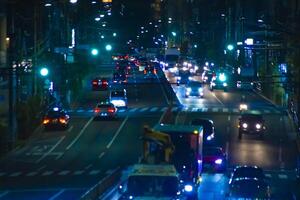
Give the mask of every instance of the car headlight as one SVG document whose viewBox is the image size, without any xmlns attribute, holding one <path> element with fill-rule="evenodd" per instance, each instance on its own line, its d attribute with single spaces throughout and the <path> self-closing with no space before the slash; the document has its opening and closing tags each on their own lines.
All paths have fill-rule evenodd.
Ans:
<svg viewBox="0 0 300 200">
<path fill-rule="evenodd" d="M 203 88 L 199 88 L 198 90 L 200 93 L 203 92 Z"/>
<path fill-rule="evenodd" d="M 261 129 L 262 125 L 261 127 L 261 124 L 256 124 L 255 128 L 256 126 L 256 129 Z"/>
<path fill-rule="evenodd" d="M 166 63 L 165 62 L 165 66 L 168 66 L 170 64 Z"/>
<path fill-rule="evenodd" d="M 177 80 L 181 80 L 181 77 L 177 77 Z"/>
<path fill-rule="evenodd" d="M 193 186 L 188 184 L 189 185 L 185 185 L 184 188 L 184 190 L 187 192 L 192 192 L 193 190 Z"/>
<path fill-rule="evenodd" d="M 247 128 L 248 126 L 248 124 L 247 123 L 243 123 L 242 126 L 243 128 Z"/>
<path fill-rule="evenodd" d="M 187 92 L 191 92 L 192 89 L 191 88 L 187 88 Z"/>
<path fill-rule="evenodd" d="M 222 159 L 217 159 L 216 161 L 215 159 L 215 164 L 221 165 L 223 161 Z"/>
<path fill-rule="evenodd" d="M 209 137 L 208 135 L 206 139 L 209 141 L 213 139 L 215 137 L 213 135 L 209 135 Z"/>
<path fill-rule="evenodd" d="M 216 86 L 216 83 L 212 82 L 212 86 Z"/>
<path fill-rule="evenodd" d="M 192 80 L 193 78 L 192 77 L 188 77 L 188 80 Z"/>
<path fill-rule="evenodd" d="M 227 87 L 227 83 L 223 83 L 223 86 L 226 87 Z"/>
</svg>

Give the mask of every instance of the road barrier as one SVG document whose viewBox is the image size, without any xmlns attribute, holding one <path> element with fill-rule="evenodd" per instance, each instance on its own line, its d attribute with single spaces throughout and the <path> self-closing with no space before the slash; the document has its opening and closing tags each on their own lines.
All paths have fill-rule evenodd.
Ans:
<svg viewBox="0 0 300 200">
<path fill-rule="evenodd" d="M 121 177 L 122 171 L 120 167 L 114 170 L 109 174 L 105 177 L 99 182 L 85 193 L 80 199 L 81 200 L 94 200 L 99 199 L 99 197 L 116 183 Z"/>
</svg>

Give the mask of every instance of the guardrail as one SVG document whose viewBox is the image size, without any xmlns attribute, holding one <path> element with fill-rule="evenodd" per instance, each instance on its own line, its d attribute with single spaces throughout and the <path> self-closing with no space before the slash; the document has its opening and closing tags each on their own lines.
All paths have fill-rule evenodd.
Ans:
<svg viewBox="0 0 300 200">
<path fill-rule="evenodd" d="M 116 168 L 118 169 L 113 170 L 110 174 L 105 177 L 99 182 L 85 193 L 80 199 L 81 200 L 94 200 L 99 199 L 99 197 L 116 183 L 121 177 L 122 171 L 120 167 Z"/>
</svg>

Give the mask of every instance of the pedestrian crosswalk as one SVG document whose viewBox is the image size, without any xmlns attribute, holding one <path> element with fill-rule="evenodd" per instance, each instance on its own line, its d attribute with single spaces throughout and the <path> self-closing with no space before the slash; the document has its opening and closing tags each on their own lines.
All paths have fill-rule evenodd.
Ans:
<svg viewBox="0 0 300 200">
<path fill-rule="evenodd" d="M 211 113 L 223 113 L 236 114 L 240 114 L 240 112 L 237 108 L 223 107 L 190 107 L 174 106 L 176 107 L 172 107 L 169 109 L 173 112 L 190 112 Z M 120 109 L 116 112 L 121 113 L 152 113 L 163 112 L 167 111 L 169 107 L 165 106 L 166 107 L 159 107 L 151 106 L 149 107 L 137 107 L 125 109 Z M 284 111 L 273 108 L 265 108 L 261 109 L 254 109 L 249 111 L 249 113 L 258 114 L 282 114 Z M 79 108 L 75 110 L 71 109 L 67 111 L 71 114 L 78 114 L 82 113 L 83 114 L 88 113 L 92 113 L 95 111 L 92 109 L 87 109 Z"/>
<path fill-rule="evenodd" d="M 58 171 L 56 170 L 52 170 L 38 171 L 40 170 L 32 171 L 22 171 L 8 172 L 0 171 L 0 178 L 10 178 L 27 177 L 27 178 L 39 176 L 41 177 L 58 176 L 60 177 L 65 176 L 78 176 L 82 175 L 87 176 L 96 176 L 103 173 L 104 172 L 99 169 L 82 169 L 78 170 L 62 170 Z"/>
</svg>

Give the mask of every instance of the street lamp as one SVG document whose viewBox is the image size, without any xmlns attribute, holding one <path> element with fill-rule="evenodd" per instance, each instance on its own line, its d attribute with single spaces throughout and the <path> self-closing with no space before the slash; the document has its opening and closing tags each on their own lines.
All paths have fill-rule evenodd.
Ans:
<svg viewBox="0 0 300 200">
<path fill-rule="evenodd" d="M 45 67 L 44 67 L 40 69 L 40 75 L 44 77 L 45 77 L 49 74 L 49 70 Z"/>
<path fill-rule="evenodd" d="M 234 47 L 232 44 L 228 44 L 227 47 L 228 50 L 231 51 L 235 48 Z"/>
<path fill-rule="evenodd" d="M 106 51 L 111 51 L 112 50 L 112 46 L 109 44 L 108 43 L 105 47 Z"/>
<path fill-rule="evenodd" d="M 98 49 L 94 48 L 91 50 L 91 54 L 94 56 L 97 56 L 99 52 Z"/>
</svg>

